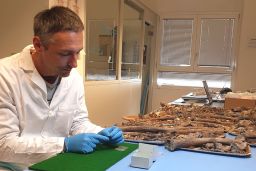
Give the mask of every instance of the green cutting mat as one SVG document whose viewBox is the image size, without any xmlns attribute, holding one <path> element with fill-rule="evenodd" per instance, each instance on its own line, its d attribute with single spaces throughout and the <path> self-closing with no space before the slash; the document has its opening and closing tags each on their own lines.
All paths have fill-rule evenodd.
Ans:
<svg viewBox="0 0 256 171">
<path fill-rule="evenodd" d="M 98 145 L 96 149 L 93 153 L 87 154 L 65 153 L 58 154 L 58 155 L 33 165 L 28 168 L 32 170 L 45 171 L 103 171 L 110 167 L 126 156 L 133 151 L 138 148 L 138 144 L 124 143 L 116 147 L 111 147 L 104 145 Z"/>
</svg>

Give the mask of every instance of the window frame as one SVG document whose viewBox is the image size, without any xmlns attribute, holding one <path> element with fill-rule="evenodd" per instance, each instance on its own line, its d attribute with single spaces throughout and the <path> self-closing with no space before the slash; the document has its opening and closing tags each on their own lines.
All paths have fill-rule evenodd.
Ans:
<svg viewBox="0 0 256 171">
<path fill-rule="evenodd" d="M 193 71 L 194 59 L 195 44 L 194 42 L 196 41 L 196 35 L 194 31 L 194 30 L 196 26 L 194 18 L 197 16 L 195 15 L 177 15 L 179 16 L 162 17 L 160 18 L 159 31 L 159 40 L 158 42 L 159 46 L 159 50 L 158 54 L 159 54 L 157 65 L 158 71 L 170 71 L 187 72 L 191 72 Z M 161 52 L 162 45 L 163 29 L 163 22 L 165 19 L 178 20 L 182 20 L 182 19 L 186 20 L 189 19 L 193 20 L 193 24 L 192 27 L 193 27 L 191 45 L 191 60 L 190 58 L 191 65 L 189 66 L 163 66 L 160 64 Z"/>
<path fill-rule="evenodd" d="M 142 77 L 143 59 L 144 30 L 145 16 L 145 9 L 140 3 L 128 0 L 118 0 L 118 15 L 116 19 L 116 25 L 117 31 L 116 29 L 117 34 L 116 41 L 116 46 L 114 50 L 116 55 L 115 79 L 88 79 L 88 73 L 86 67 L 87 58 L 86 60 L 85 58 L 84 67 L 85 65 L 84 74 L 84 80 L 87 82 L 101 82 L 99 81 L 108 82 L 118 82 L 123 81 L 127 82 L 131 81 L 133 82 L 141 81 Z M 125 5 L 129 6 L 140 13 L 141 26 L 139 38 L 138 44 L 139 42 L 139 56 L 138 54 L 139 62 L 135 64 L 137 65 L 134 67 L 138 68 L 138 78 L 134 78 L 124 79 L 122 77 L 122 48 L 124 24 L 124 12 Z M 86 27 L 85 32 L 85 46 L 86 52 L 88 52 L 89 52 L 88 47 L 89 42 L 88 41 L 87 37 L 86 37 L 88 33 L 88 27 Z M 85 21 L 87 26 L 88 21 L 87 19 Z M 88 57 L 88 53 L 86 53 L 87 55 L 84 55 Z M 101 19 L 96 19 L 99 20 L 103 20 Z M 111 19 L 106 19 L 109 20 Z"/>
<path fill-rule="evenodd" d="M 187 73 L 191 72 L 196 73 L 211 73 L 215 74 L 216 73 L 231 74 L 231 88 L 234 82 L 234 76 L 237 58 L 238 48 L 238 29 L 240 14 L 235 12 L 229 13 L 222 13 L 219 12 L 215 13 L 181 14 L 165 14 L 159 18 L 158 23 L 158 38 L 157 43 L 158 41 L 157 55 L 156 68 L 154 76 L 157 80 L 155 82 L 157 86 L 158 72 L 178 72 Z M 233 38 L 232 46 L 233 44 L 232 54 L 233 54 L 230 67 L 206 66 L 198 66 L 197 62 L 199 58 L 200 39 L 201 29 L 201 19 L 209 19 L 226 19 L 230 18 L 234 19 Z M 185 19 L 192 19 L 193 23 L 191 45 L 191 53 L 190 66 L 164 66 L 160 64 L 161 54 L 162 41 L 163 29 L 163 21 L 166 19 L 170 19 L 174 20 L 176 19 L 180 20 Z"/>
</svg>

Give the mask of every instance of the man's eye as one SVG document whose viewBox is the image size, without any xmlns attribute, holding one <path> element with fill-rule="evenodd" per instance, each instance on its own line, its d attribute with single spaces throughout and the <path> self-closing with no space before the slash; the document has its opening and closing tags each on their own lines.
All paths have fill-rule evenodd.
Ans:
<svg viewBox="0 0 256 171">
<path fill-rule="evenodd" d="M 59 53 L 60 56 L 66 57 L 72 55 L 69 53 Z"/>
</svg>

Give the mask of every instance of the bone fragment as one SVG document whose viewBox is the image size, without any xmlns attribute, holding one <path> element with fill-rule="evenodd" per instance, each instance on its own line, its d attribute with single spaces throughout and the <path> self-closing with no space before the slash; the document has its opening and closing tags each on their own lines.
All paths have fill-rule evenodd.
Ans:
<svg viewBox="0 0 256 171">
<path fill-rule="evenodd" d="M 173 151 L 180 148 L 186 148 L 191 147 L 202 146 L 203 144 L 210 143 L 220 143 L 225 145 L 229 145 L 236 144 L 236 146 L 242 150 L 244 150 L 246 147 L 247 143 L 246 143 L 242 141 L 225 138 L 192 138 L 188 139 L 173 139 L 168 141 L 166 147 L 171 151 Z"/>
</svg>

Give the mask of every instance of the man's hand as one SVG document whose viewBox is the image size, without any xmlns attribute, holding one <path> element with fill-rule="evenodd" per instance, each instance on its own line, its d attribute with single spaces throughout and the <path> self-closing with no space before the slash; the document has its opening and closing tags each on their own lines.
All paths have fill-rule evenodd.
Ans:
<svg viewBox="0 0 256 171">
<path fill-rule="evenodd" d="M 97 134 L 91 133 L 81 133 L 83 134 L 78 134 L 70 137 L 66 137 L 64 141 L 65 148 L 64 151 L 67 152 L 84 153 L 88 153 L 92 152 L 95 148 L 97 144 L 102 143 L 108 141 L 109 141 L 109 139 L 108 137 Z"/>
<path fill-rule="evenodd" d="M 102 135 L 109 138 L 109 140 L 104 143 L 106 143 L 112 145 L 116 145 L 120 144 L 124 142 L 122 130 L 119 128 L 115 126 L 111 126 L 113 127 L 109 127 L 104 129 L 97 134 Z"/>
</svg>

